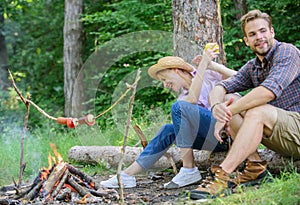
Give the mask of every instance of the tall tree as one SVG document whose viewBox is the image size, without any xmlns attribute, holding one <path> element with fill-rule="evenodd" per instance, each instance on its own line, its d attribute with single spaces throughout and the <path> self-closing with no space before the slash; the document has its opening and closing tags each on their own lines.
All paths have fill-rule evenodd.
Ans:
<svg viewBox="0 0 300 205">
<path fill-rule="evenodd" d="M 5 89 L 8 85 L 8 74 L 7 70 L 8 58 L 5 39 L 4 18 L 4 8 L 2 5 L 0 8 L 0 90 L 1 90 Z"/>
<path fill-rule="evenodd" d="M 64 31 L 64 84 L 65 106 L 65 116 L 78 116 L 83 109 L 83 99 L 84 89 L 82 79 L 77 79 L 78 74 L 83 64 L 82 61 L 82 26 L 81 17 L 83 10 L 83 0 L 65 0 L 65 8 Z"/>
<path fill-rule="evenodd" d="M 233 0 L 234 5 L 236 13 L 236 19 L 239 20 L 240 20 L 240 19 L 243 15 L 247 13 L 247 9 L 246 0 Z"/>
<path fill-rule="evenodd" d="M 220 46 L 220 59 L 217 60 L 225 65 L 226 61 L 223 46 L 223 31 L 221 22 L 220 7 L 220 0 L 193 0 L 189 1 L 183 0 L 173 0 L 173 4 L 172 8 L 173 14 L 174 36 L 174 41 L 175 55 L 182 57 L 190 63 L 192 59 L 196 54 L 201 54 L 204 47 L 206 43 L 213 42 L 217 42 Z"/>
</svg>

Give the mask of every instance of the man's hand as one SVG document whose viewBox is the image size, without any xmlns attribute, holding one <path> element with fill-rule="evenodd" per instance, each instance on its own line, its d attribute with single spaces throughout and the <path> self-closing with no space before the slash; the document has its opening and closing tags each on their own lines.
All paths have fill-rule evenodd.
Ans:
<svg viewBox="0 0 300 205">
<path fill-rule="evenodd" d="M 230 134 L 230 122 L 232 118 L 232 114 L 230 110 L 229 111 L 228 106 L 232 104 L 234 100 L 235 99 L 231 98 L 229 100 L 223 103 L 219 103 L 214 106 L 212 111 L 213 115 L 217 121 L 215 125 L 214 135 L 219 142 L 222 143 L 223 143 L 223 141 L 220 135 L 220 131 L 225 127 L 226 132 Z"/>
<path fill-rule="evenodd" d="M 214 132 L 214 135 L 217 140 L 222 144 L 223 142 L 223 140 L 220 135 L 221 130 L 222 130 L 226 123 L 221 123 L 223 122 L 216 121 Z"/>
<path fill-rule="evenodd" d="M 212 113 L 216 120 L 223 123 L 229 122 L 232 118 L 232 114 L 228 106 L 233 103 L 234 99 L 232 98 L 229 99 L 229 100 L 223 103 L 217 103 L 213 106 Z"/>
</svg>

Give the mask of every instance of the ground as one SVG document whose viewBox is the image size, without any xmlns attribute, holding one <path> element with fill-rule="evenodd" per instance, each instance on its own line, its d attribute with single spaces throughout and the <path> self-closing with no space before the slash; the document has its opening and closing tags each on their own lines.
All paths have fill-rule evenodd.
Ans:
<svg viewBox="0 0 300 205">
<path fill-rule="evenodd" d="M 188 191 L 196 188 L 199 186 L 196 184 L 177 189 L 168 189 L 170 190 L 163 189 L 163 184 L 171 180 L 174 174 L 170 172 L 151 172 L 145 173 L 137 176 L 137 188 L 124 189 L 124 193 L 125 195 L 124 200 L 126 204 L 149 204 L 153 205 L 164 204 L 186 204 L 186 202 L 190 200 L 188 196 Z M 98 182 L 108 179 L 111 176 L 94 176 L 97 183 Z M 118 201 L 112 201 L 112 203 L 118 204 Z M 116 191 L 120 191 L 117 188 Z"/>
<path fill-rule="evenodd" d="M 168 182 L 174 177 L 174 173 L 172 171 L 158 172 L 145 172 L 141 174 L 136 176 L 137 182 L 137 187 L 134 188 L 124 189 L 124 200 L 125 204 L 139 204 L 156 205 L 160 204 L 171 205 L 192 204 L 188 201 L 191 201 L 188 196 L 189 191 L 194 189 L 199 186 L 195 184 L 181 188 L 175 189 L 164 189 L 163 185 Z M 121 202 L 119 196 L 119 189 L 113 189 L 99 188 L 100 192 L 105 194 L 100 197 L 94 197 L 97 199 L 94 201 L 90 198 L 91 201 L 84 203 L 87 204 L 120 204 Z M 13 185 L 8 185 L 4 187 L 0 187 L 0 205 L 15 204 L 28 204 L 30 203 L 21 203 L 22 199 L 15 199 L 15 193 Z M 59 200 L 59 199 L 49 202 L 48 200 L 47 204 L 80 204 L 77 202 L 81 200 L 85 197 L 80 197 L 77 192 L 73 194 L 71 198 L 71 202 L 67 202 L 64 200 Z M 99 184 L 102 180 L 106 180 L 113 176 L 105 175 L 99 175 L 97 174 L 92 177 L 95 182 Z M 32 200 L 30 204 L 44 204 L 46 202 L 38 197 Z M 9 192 L 14 194 L 9 194 L 10 198 L 7 198 Z M 207 173 L 202 173 L 203 177 Z M 32 182 L 27 184 L 31 186 Z"/>
</svg>

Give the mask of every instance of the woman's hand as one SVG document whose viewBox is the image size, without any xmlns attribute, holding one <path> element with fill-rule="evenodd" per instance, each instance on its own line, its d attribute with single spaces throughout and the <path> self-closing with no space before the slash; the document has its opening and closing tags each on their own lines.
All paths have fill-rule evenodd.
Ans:
<svg viewBox="0 0 300 205">
<path fill-rule="evenodd" d="M 214 70 L 210 63 L 214 58 L 218 57 L 219 53 L 219 45 L 218 47 L 217 43 L 210 43 L 208 47 L 207 47 L 203 53 L 203 57 L 202 55 L 196 55 L 192 61 L 193 65 L 194 64 L 198 67 L 202 59 L 205 60 L 209 61 L 209 64 L 208 69 L 213 70 Z"/>
<path fill-rule="evenodd" d="M 211 61 L 215 58 L 218 57 L 219 53 L 220 55 L 219 48 L 219 47 L 217 43 L 210 43 L 206 45 L 204 50 L 203 57 L 207 56 L 210 61 Z"/>
</svg>

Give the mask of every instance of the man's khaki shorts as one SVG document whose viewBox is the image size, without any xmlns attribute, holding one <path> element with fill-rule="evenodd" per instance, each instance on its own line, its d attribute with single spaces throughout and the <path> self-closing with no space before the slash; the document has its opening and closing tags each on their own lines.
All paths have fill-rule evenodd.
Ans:
<svg viewBox="0 0 300 205">
<path fill-rule="evenodd" d="M 282 155 L 283 156 L 292 157 L 295 159 L 300 159 L 300 114 L 296 112 L 292 112 L 283 110 L 284 109 L 277 108 L 278 115 L 276 124 L 275 125 L 273 129 L 273 132 L 271 136 L 267 138 L 263 136 L 262 142 L 265 146 L 274 151 Z"/>
</svg>

